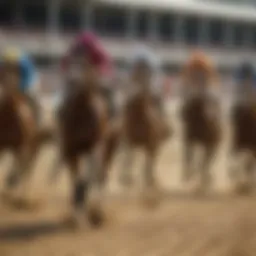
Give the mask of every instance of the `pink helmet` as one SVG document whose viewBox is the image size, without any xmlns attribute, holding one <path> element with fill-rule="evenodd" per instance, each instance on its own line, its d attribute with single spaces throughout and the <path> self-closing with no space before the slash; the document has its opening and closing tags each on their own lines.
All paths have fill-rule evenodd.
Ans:
<svg viewBox="0 0 256 256">
<path fill-rule="evenodd" d="M 69 56 L 72 56 L 75 52 L 79 51 L 79 54 L 84 54 L 85 58 L 88 58 L 89 61 L 99 69 L 99 72 L 105 75 L 111 73 L 112 69 L 111 71 L 112 62 L 109 56 L 103 47 L 100 43 L 99 40 L 93 33 L 89 32 L 84 32 L 76 38 L 73 44 L 70 48 L 67 55 L 64 59 L 63 65 L 65 70 L 68 66 L 69 64 Z"/>
</svg>

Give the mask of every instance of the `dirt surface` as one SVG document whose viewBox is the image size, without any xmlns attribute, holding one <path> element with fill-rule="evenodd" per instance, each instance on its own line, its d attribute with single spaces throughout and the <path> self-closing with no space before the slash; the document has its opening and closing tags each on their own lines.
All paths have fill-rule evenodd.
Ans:
<svg viewBox="0 0 256 256">
<path fill-rule="evenodd" d="M 163 193 L 160 194 L 158 204 L 153 206 L 146 205 L 140 196 L 140 175 L 141 157 L 139 153 L 132 169 L 136 181 L 133 188 L 129 192 L 121 190 L 117 182 L 118 171 L 121 167 L 119 156 L 117 156 L 116 163 L 112 171 L 105 203 L 106 222 L 102 227 L 97 229 L 87 226 L 80 230 L 70 230 L 64 222 L 68 212 L 68 204 L 69 188 L 68 177 L 65 169 L 55 184 L 50 184 L 48 179 L 50 166 L 54 155 L 54 149 L 50 146 L 45 149 L 35 169 L 35 173 L 31 187 L 31 192 L 39 202 L 39 208 L 28 210 L 18 211 L 7 206 L 0 200 L 0 256 L 100 256 L 248 256 L 256 254 L 256 204 L 254 196 L 236 197 L 229 192 L 229 183 L 226 173 L 226 147 L 224 143 L 213 167 L 213 186 L 209 195 L 191 195 L 179 180 L 181 159 L 180 150 L 179 124 L 175 121 L 177 132 L 175 138 L 166 144 L 160 157 L 157 172 L 157 177 Z M 4 166 L 0 176 L 2 177 L 6 174 Z M 8 159 L 3 165 L 8 165 Z"/>
</svg>

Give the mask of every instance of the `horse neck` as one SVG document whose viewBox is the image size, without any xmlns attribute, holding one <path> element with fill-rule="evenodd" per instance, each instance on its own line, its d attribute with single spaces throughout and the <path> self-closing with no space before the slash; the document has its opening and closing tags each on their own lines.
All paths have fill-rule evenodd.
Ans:
<svg viewBox="0 0 256 256">
<path fill-rule="evenodd" d="M 137 116 L 138 114 L 140 115 L 146 112 L 148 108 L 151 104 L 152 100 L 152 96 L 151 93 L 147 93 L 142 92 L 138 93 L 137 93 L 131 97 L 128 101 L 127 107 L 128 111 L 130 114 L 135 113 Z"/>
<path fill-rule="evenodd" d="M 68 108 L 73 108 L 78 109 L 78 110 L 82 108 L 83 109 L 86 107 L 90 106 L 90 105 L 94 98 L 97 92 L 97 90 L 96 89 L 88 88 L 82 88 L 78 90 L 66 95 L 64 100 L 65 104 L 64 105 Z"/>
</svg>

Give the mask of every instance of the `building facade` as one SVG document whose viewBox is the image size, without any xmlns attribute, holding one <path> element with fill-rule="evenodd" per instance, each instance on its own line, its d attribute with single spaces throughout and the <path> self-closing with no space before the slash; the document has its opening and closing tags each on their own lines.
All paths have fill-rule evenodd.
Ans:
<svg viewBox="0 0 256 256">
<path fill-rule="evenodd" d="M 138 43 L 143 43 L 151 45 L 159 55 L 165 67 L 171 69 L 183 63 L 187 58 L 190 51 L 198 47 L 202 48 L 210 54 L 217 65 L 224 69 L 232 68 L 242 59 L 256 59 L 256 8 L 251 6 L 238 6 L 234 4 L 224 4 L 219 1 L 195 0 L 100 0 L 46 0 L 42 1 L 36 0 L 1 0 L 0 5 L 0 40 L 2 45 L 8 45 L 16 42 L 40 59 L 45 61 L 57 58 L 63 53 L 74 34 L 85 29 L 93 30 L 102 37 L 107 47 L 119 62 L 125 62 L 131 48 Z"/>
</svg>

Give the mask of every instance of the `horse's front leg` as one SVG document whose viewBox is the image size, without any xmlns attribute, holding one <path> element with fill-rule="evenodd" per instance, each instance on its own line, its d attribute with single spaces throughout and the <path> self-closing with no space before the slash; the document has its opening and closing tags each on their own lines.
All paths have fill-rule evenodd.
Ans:
<svg viewBox="0 0 256 256">
<path fill-rule="evenodd" d="M 132 146 L 126 142 L 121 145 L 122 147 L 122 164 L 119 179 L 120 183 L 124 186 L 130 187 L 133 183 L 132 169 L 133 165 L 134 157 L 134 152 Z"/>
<path fill-rule="evenodd" d="M 89 169 L 87 174 L 88 181 L 90 184 L 90 198 L 88 204 L 88 218 L 91 224 L 94 225 L 100 225 L 103 220 L 102 204 L 104 197 L 105 189 L 104 191 L 105 185 L 105 177 L 107 169 L 106 171 L 107 166 L 104 165 L 104 156 L 105 150 L 103 142 L 102 144 L 98 145 L 95 149 L 89 156 L 88 161 L 89 165 Z"/>
<path fill-rule="evenodd" d="M 57 179 L 61 173 L 63 165 L 63 161 L 62 156 L 60 153 L 58 153 L 53 160 L 53 164 L 50 170 L 50 175 L 49 180 L 50 178 L 50 183 L 54 183 Z"/>
<path fill-rule="evenodd" d="M 183 182 L 187 182 L 191 180 L 192 177 L 194 172 L 193 159 L 193 143 L 189 140 L 185 139 L 184 143 L 183 144 L 183 149 L 182 170 L 182 180 Z"/>
<path fill-rule="evenodd" d="M 73 207 L 72 221 L 73 224 L 80 226 L 82 225 L 84 217 L 84 210 L 85 198 L 88 193 L 88 191 L 89 185 L 86 179 L 83 175 L 84 173 L 80 172 L 79 167 L 79 161 L 78 156 L 72 156 L 74 157 L 70 157 L 67 161 L 68 166 L 70 171 L 71 185 L 72 192 L 71 193 L 71 203 Z"/>
<path fill-rule="evenodd" d="M 150 149 L 146 150 L 145 166 L 144 171 L 144 178 L 145 184 L 147 188 L 151 188 L 156 186 L 156 180 L 154 170 L 155 172 L 156 165 L 157 151 L 155 147 L 154 149 Z"/>
<path fill-rule="evenodd" d="M 206 145 L 204 148 L 203 156 L 201 164 L 200 172 L 201 184 L 202 188 L 208 188 L 211 183 L 211 177 L 210 168 L 213 160 L 216 153 L 216 146 L 214 145 Z"/>
<path fill-rule="evenodd" d="M 14 152 L 14 157 L 11 169 L 10 170 L 6 179 L 6 186 L 7 190 L 13 189 L 15 193 L 14 199 L 14 203 L 17 203 L 18 208 L 19 207 L 27 207 L 29 203 L 27 199 L 30 182 L 31 173 L 36 159 L 34 154 L 29 147 L 24 147 L 20 150 L 18 150 Z"/>
</svg>

